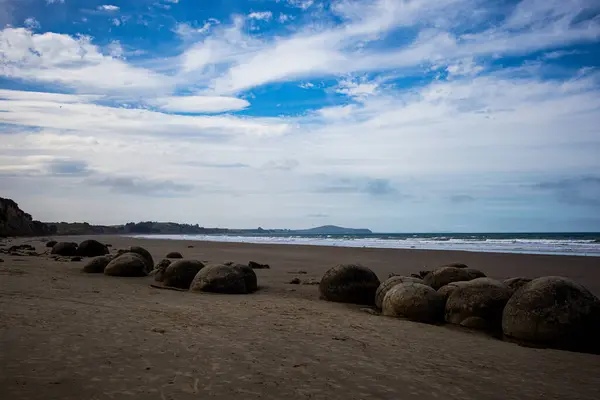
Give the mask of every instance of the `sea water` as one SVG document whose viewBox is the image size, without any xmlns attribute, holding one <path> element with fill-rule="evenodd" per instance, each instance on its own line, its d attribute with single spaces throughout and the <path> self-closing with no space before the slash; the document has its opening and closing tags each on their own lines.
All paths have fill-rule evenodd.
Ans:
<svg viewBox="0 0 600 400">
<path fill-rule="evenodd" d="M 261 244 L 279 244 L 327 246 L 380 248 L 438 250 L 455 250 L 479 252 L 522 253 L 535 254 L 553 254 L 591 256 L 600 256 L 600 233 L 445 233 L 376 233 L 364 235 L 308 235 L 279 233 L 251 234 L 230 234 L 198 235 L 131 235 L 140 238 L 248 243 Z"/>
</svg>

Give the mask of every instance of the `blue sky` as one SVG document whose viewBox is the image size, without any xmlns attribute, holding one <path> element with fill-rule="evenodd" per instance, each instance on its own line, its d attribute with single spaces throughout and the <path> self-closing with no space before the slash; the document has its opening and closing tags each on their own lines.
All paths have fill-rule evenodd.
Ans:
<svg viewBox="0 0 600 400">
<path fill-rule="evenodd" d="M 195 1 L 189 0 L 84 1 L 68 0 L 0 0 L 0 191 L 39 219 L 115 223 L 150 219 L 229 227 L 305 227 L 328 224 L 370 228 L 377 231 L 600 231 L 600 3 L 596 0 L 527 0 L 519 1 L 435 0 L 324 1 L 314 0 Z"/>
</svg>

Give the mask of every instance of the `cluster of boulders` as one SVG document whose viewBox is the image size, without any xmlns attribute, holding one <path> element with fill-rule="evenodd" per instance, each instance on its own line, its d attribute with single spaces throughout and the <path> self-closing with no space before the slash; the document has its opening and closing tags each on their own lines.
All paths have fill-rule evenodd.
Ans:
<svg viewBox="0 0 600 400">
<path fill-rule="evenodd" d="M 173 289 L 186 290 L 193 292 L 205 292 L 239 294 L 252 293 L 258 289 L 257 277 L 252 267 L 248 265 L 236 264 L 232 262 L 211 264 L 197 260 L 185 259 L 179 252 L 172 252 L 155 265 L 151 254 L 144 248 L 137 246 L 133 246 L 128 249 L 119 250 L 116 255 L 101 255 L 92 259 L 84 266 L 83 271 L 89 273 L 103 273 L 110 276 L 137 277 L 153 275 L 155 283 L 154 287 Z"/>
<path fill-rule="evenodd" d="M 373 271 L 361 265 L 339 265 L 327 271 L 320 283 L 320 295 L 324 300 L 375 306 L 385 316 L 399 317 L 414 321 L 435 324 L 447 323 L 501 335 L 510 340 L 525 344 L 596 353 L 600 353 L 600 300 L 584 287 L 566 278 L 560 277 L 544 277 L 533 279 L 520 277 L 499 281 L 486 277 L 484 273 L 461 264 L 452 264 L 411 276 L 392 276 L 381 283 Z"/>
</svg>

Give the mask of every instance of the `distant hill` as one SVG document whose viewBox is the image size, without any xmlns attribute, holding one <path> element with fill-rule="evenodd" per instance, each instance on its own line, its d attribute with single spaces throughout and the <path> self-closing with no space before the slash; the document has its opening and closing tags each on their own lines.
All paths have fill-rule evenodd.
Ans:
<svg viewBox="0 0 600 400">
<path fill-rule="evenodd" d="M 322 226 L 309 229 L 299 230 L 292 230 L 291 232 L 299 234 L 370 234 L 373 232 L 368 229 L 361 229 L 347 228 L 331 225 Z"/>
</svg>

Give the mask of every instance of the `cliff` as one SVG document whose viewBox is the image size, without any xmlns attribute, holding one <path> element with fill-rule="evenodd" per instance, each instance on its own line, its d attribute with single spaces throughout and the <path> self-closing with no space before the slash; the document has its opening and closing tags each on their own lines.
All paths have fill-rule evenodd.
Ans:
<svg viewBox="0 0 600 400">
<path fill-rule="evenodd" d="M 51 227 L 39 221 L 33 220 L 31 215 L 20 209 L 17 203 L 10 199 L 0 197 L 0 237 L 17 236 L 41 236 L 51 234 L 53 233 Z"/>
</svg>

